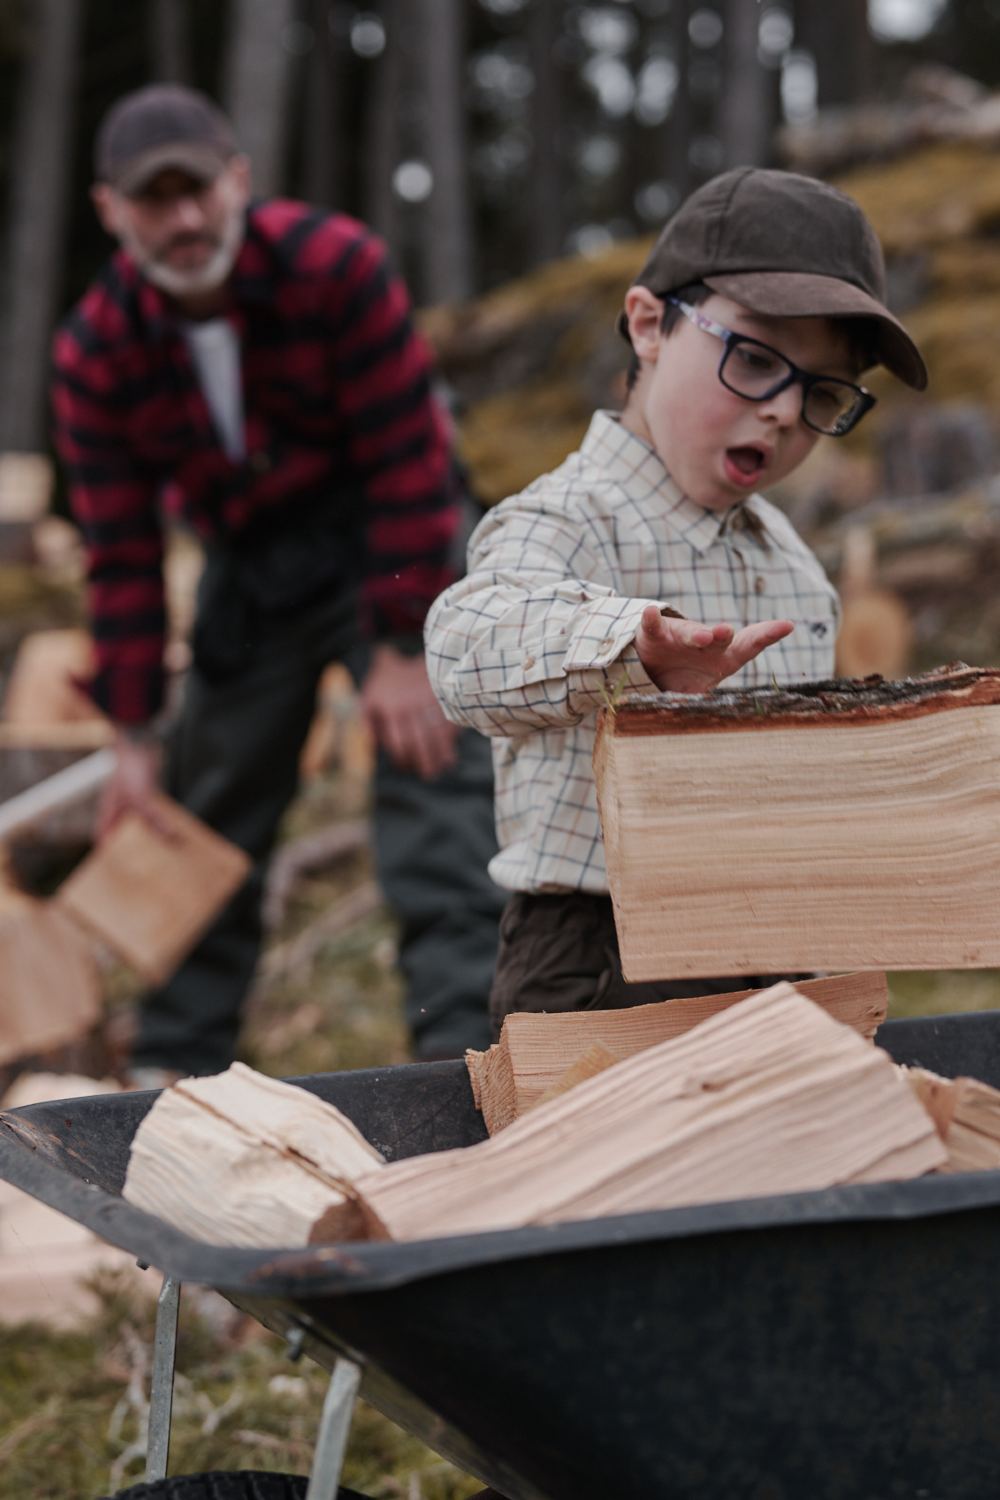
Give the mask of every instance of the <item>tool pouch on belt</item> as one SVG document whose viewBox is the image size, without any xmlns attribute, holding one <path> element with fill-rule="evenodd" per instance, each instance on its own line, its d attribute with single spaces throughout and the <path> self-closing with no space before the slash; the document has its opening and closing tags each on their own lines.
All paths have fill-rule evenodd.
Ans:
<svg viewBox="0 0 1000 1500">
<path fill-rule="evenodd" d="M 340 497 L 337 501 L 284 506 L 254 523 L 240 534 L 208 549 L 192 637 L 192 651 L 196 668 L 210 681 L 222 681 L 237 674 L 249 664 L 267 627 L 308 607 L 322 596 L 343 588 L 359 571 L 360 550 L 344 520 L 344 514 L 359 516 L 359 506 Z"/>
</svg>

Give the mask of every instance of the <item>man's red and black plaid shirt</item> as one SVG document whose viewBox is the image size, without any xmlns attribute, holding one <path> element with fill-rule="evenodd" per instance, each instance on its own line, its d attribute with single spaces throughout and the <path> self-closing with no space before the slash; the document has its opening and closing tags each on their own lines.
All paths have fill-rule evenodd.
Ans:
<svg viewBox="0 0 1000 1500">
<path fill-rule="evenodd" d="M 165 298 L 120 250 L 57 332 L 54 345 L 53 399 L 57 448 L 68 472 L 71 508 L 83 531 L 88 557 L 89 600 L 98 664 L 92 690 L 97 703 L 118 723 L 143 723 L 157 713 L 162 703 L 165 620 L 161 507 L 182 517 L 210 544 L 236 537 L 252 522 L 312 502 L 343 508 L 344 548 L 358 547 L 347 574 L 361 582 L 364 623 L 375 638 L 419 633 L 429 604 L 453 577 L 452 546 L 459 524 L 444 415 L 431 394 L 428 353 L 412 326 L 406 289 L 388 269 L 382 244 L 356 220 L 273 199 L 250 207 L 246 238 L 231 276 L 231 320 L 240 339 L 247 457 L 233 463 L 222 449 L 178 322 Z"/>
</svg>

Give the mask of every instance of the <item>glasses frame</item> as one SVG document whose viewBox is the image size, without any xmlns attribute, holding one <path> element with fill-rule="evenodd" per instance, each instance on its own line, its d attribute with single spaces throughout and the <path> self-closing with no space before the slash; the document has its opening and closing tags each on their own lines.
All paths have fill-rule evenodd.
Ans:
<svg viewBox="0 0 1000 1500">
<path fill-rule="evenodd" d="M 804 371 L 779 350 L 761 340 L 731 330 L 704 315 L 697 308 L 670 294 L 664 299 L 679 310 L 692 324 L 722 341 L 725 346 L 717 371 L 718 378 L 725 388 L 742 399 L 757 403 L 769 400 L 797 382 L 802 388 L 801 420 L 813 431 L 836 438 L 846 436 L 877 403 L 877 398 L 865 388 L 841 378 Z M 788 366 L 789 373 L 758 397 L 736 389 L 724 377 L 725 366 L 733 349 L 741 345 L 751 345 L 765 350 Z M 849 388 L 858 396 L 858 406 L 843 417 L 835 429 L 821 428 L 806 415 L 806 406 L 809 390 L 818 384 L 833 384 Z"/>
</svg>

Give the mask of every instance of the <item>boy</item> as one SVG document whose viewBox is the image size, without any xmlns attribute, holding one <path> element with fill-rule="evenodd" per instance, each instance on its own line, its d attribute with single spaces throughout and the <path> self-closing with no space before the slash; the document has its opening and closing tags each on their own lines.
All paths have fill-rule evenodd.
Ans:
<svg viewBox="0 0 1000 1500">
<path fill-rule="evenodd" d="M 581 447 L 559 468 L 493 509 L 470 540 L 468 575 L 431 606 L 425 633 L 430 678 L 448 716 L 493 737 L 500 852 L 491 865 L 492 878 L 512 892 L 501 923 L 501 947 L 490 1005 L 496 1029 L 507 1011 L 603 1008 L 771 982 L 772 976 L 625 985 L 621 975 L 591 767 L 596 714 L 613 692 L 704 692 L 729 677 L 738 685 L 822 679 L 832 674 L 839 603 L 818 562 L 780 512 L 756 493 L 790 475 L 821 437 L 845 435 L 875 403 L 857 377 L 878 362 L 917 390 L 926 386 L 926 368 L 913 342 L 886 307 L 883 257 L 874 231 L 855 202 L 821 182 L 786 172 L 740 168 L 707 182 L 671 218 L 626 299 L 618 325 L 633 350 L 626 404 L 620 416 L 597 411 Z"/>
</svg>

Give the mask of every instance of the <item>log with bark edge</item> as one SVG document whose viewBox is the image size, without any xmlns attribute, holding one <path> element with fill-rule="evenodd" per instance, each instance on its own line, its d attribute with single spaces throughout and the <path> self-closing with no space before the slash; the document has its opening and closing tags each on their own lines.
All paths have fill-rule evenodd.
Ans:
<svg viewBox="0 0 1000 1500">
<path fill-rule="evenodd" d="M 900 682 L 849 680 L 761 690 L 721 690 L 702 696 L 632 697 L 602 713 L 595 753 L 595 772 L 623 970 L 628 980 L 807 970 L 966 968 L 1000 966 L 1000 931 L 993 917 L 1000 870 L 1000 672 L 958 666 Z"/>
<path fill-rule="evenodd" d="M 536 1105 L 588 1048 L 599 1044 L 620 1060 L 685 1032 L 717 1013 L 759 991 L 744 990 L 655 1003 L 617 1010 L 558 1013 L 512 1013 L 505 1019 L 500 1041 L 486 1051 L 465 1053 L 475 1100 L 491 1135 Z M 795 987 L 834 1017 L 870 1040 L 888 1013 L 888 989 L 884 973 L 860 973 L 800 982 Z"/>
</svg>

